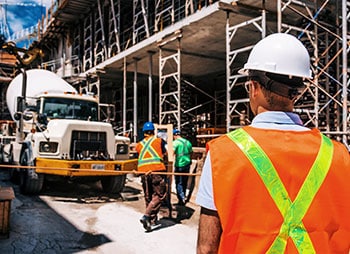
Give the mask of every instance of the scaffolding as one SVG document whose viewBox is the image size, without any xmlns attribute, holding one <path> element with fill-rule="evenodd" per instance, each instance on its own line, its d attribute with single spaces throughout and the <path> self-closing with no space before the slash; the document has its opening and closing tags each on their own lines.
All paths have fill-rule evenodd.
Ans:
<svg viewBox="0 0 350 254">
<path fill-rule="evenodd" d="M 180 48 L 181 40 L 181 33 L 174 36 L 169 40 L 177 40 L 177 50 L 175 53 L 169 52 L 165 55 L 166 50 L 162 50 L 162 46 L 167 42 L 162 43 L 159 48 L 159 89 L 160 93 L 159 98 L 159 124 L 168 123 L 173 123 L 174 127 L 181 129 L 181 52 Z"/>
<path fill-rule="evenodd" d="M 266 33 L 266 13 L 264 9 L 260 16 L 245 21 L 239 24 L 234 25 L 230 25 L 230 9 L 227 9 L 226 38 L 226 114 L 226 128 L 227 132 L 235 129 L 241 126 L 242 122 L 242 117 L 246 118 L 249 114 L 249 99 L 247 93 L 245 93 L 243 87 L 244 87 L 245 77 L 242 75 L 237 73 L 237 67 L 233 65 L 234 62 L 237 56 L 241 54 L 247 54 L 258 40 L 265 37 Z M 250 26 L 257 31 L 259 35 L 255 41 L 250 41 L 251 45 L 243 46 L 245 47 L 235 48 L 234 45 L 238 45 L 234 41 L 235 37 L 242 27 Z"/>
<path fill-rule="evenodd" d="M 84 87 L 88 90 L 95 89 L 99 96 L 103 93 L 114 94 L 114 100 L 107 102 L 116 104 L 117 116 L 122 133 L 132 129 L 134 142 L 139 138 L 138 132 L 143 121 L 153 121 L 163 124 L 172 123 L 176 128 L 198 129 L 202 128 L 216 130 L 222 127 L 229 131 L 250 123 L 253 116 L 249 106 L 249 99 L 243 85 L 245 78 L 236 72 L 242 67 L 254 45 L 262 38 L 271 33 L 278 32 L 293 34 L 308 48 L 312 61 L 313 79 L 298 98 L 295 105 L 295 110 L 301 117 L 306 126 L 318 128 L 324 133 L 342 142 L 349 148 L 349 111 L 348 93 L 349 81 L 348 72 L 350 1 L 315 0 L 311 1 L 293 0 L 266 1 L 262 0 L 219 1 L 203 0 L 156 0 L 152 1 L 138 0 L 81 0 L 69 1 L 57 0 L 48 14 L 48 18 L 42 21 L 39 40 L 49 53 L 43 68 L 55 57 L 65 59 L 58 63 L 69 62 L 72 66 L 72 74 L 80 80 L 85 79 Z M 67 40 L 67 49 L 60 50 L 60 40 Z M 60 63 L 59 68 L 65 67 Z"/>
<path fill-rule="evenodd" d="M 344 143 L 349 150 L 349 99 L 348 95 L 349 79 L 348 74 L 349 32 L 348 28 L 349 22 L 350 5 L 349 1 L 336 1 L 335 7 L 331 1 L 308 1 L 308 4 L 303 1 L 297 1 L 291 0 L 287 1 L 277 0 L 277 32 L 289 33 L 294 35 L 305 44 L 311 54 L 313 78 L 311 82 L 296 100 L 295 111 L 300 114 L 305 125 L 311 128 L 318 128 L 324 133 Z M 243 88 L 244 78 L 237 73 L 237 68 L 232 64 L 237 56 L 250 50 L 253 45 L 241 48 L 232 48 L 234 38 L 240 28 L 253 25 L 261 34 L 262 39 L 266 34 L 266 11 L 263 7 L 261 14 L 240 24 L 229 25 L 231 9 L 227 8 L 226 44 L 227 48 L 227 113 L 226 117 L 227 131 L 238 128 L 242 125 L 241 119 L 249 109 L 248 103 L 249 99 Z M 303 18 L 304 22 L 298 26 L 288 23 L 286 12 L 293 12 Z M 331 20 L 329 15 L 331 10 L 336 13 L 335 20 Z"/>
</svg>

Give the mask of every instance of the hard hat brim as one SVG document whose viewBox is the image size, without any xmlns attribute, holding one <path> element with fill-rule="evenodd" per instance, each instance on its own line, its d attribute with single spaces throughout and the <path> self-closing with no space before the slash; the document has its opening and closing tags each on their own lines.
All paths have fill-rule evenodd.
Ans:
<svg viewBox="0 0 350 254">
<path fill-rule="evenodd" d="M 255 68 L 249 69 L 251 68 L 245 68 L 245 67 L 238 70 L 238 73 L 242 75 L 247 76 L 249 75 L 249 71 L 258 71 L 270 73 L 278 74 L 282 75 L 291 76 L 290 74 L 286 73 L 276 72 L 272 71 L 268 71 L 264 69 Z M 309 75 L 291 75 L 294 77 L 299 77 L 304 79 L 308 79 L 312 80 L 313 78 L 311 71 L 311 69 Z"/>
</svg>

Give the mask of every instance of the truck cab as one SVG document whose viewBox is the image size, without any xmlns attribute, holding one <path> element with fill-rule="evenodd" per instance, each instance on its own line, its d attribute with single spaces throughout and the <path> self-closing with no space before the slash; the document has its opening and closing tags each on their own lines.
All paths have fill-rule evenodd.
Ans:
<svg viewBox="0 0 350 254">
<path fill-rule="evenodd" d="M 19 177 L 22 193 L 36 193 L 40 191 L 43 185 L 44 177 L 59 176 L 72 179 L 74 178 L 100 180 L 104 191 L 115 193 L 122 191 L 125 181 L 125 174 L 119 171 L 136 169 L 136 160 L 129 160 L 129 153 L 130 142 L 129 138 L 115 136 L 113 126 L 109 123 L 99 121 L 99 107 L 98 100 L 95 96 L 88 94 L 79 94 L 73 87 L 53 73 L 43 70 L 30 70 L 25 73 L 27 78 L 23 112 L 19 111 L 19 104 L 23 87 L 22 75 L 17 76 L 10 84 L 7 93 L 7 101 L 9 110 L 17 125 L 22 125 L 22 129 L 18 127 L 12 137 L 2 137 L 6 142 L 1 143 L 2 151 L 6 151 L 0 158 L 8 157 L 6 163 L 24 166 L 12 171 L 12 178 Z"/>
</svg>

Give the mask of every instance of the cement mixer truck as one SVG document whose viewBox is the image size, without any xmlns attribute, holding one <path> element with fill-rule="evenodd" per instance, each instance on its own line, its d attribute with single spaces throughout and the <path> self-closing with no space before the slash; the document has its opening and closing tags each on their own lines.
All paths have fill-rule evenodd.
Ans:
<svg viewBox="0 0 350 254">
<path fill-rule="evenodd" d="M 99 121 L 99 106 L 97 98 L 92 95 L 80 94 L 75 88 L 52 72 L 40 69 L 33 69 L 23 72 L 14 78 L 7 89 L 6 98 L 8 107 L 14 122 L 3 121 L 1 125 L 0 138 L 0 164 L 17 165 L 9 170 L 11 179 L 19 183 L 22 193 L 33 194 L 41 191 L 45 179 L 53 179 L 58 176 L 73 180 L 73 179 L 100 181 L 103 191 L 110 193 L 118 193 L 123 189 L 126 176 L 118 171 L 137 169 L 137 161 L 129 158 L 130 139 L 126 137 L 116 136 L 110 123 Z"/>
</svg>

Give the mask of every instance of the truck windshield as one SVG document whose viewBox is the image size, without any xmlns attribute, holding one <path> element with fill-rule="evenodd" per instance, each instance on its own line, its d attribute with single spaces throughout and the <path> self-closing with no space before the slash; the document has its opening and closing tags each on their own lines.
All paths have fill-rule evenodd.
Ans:
<svg viewBox="0 0 350 254">
<path fill-rule="evenodd" d="M 43 104 L 42 113 L 47 115 L 48 118 L 55 119 L 74 119 L 83 120 L 98 121 L 98 104 L 94 102 L 82 100 L 62 98 L 44 98 Z"/>
</svg>

